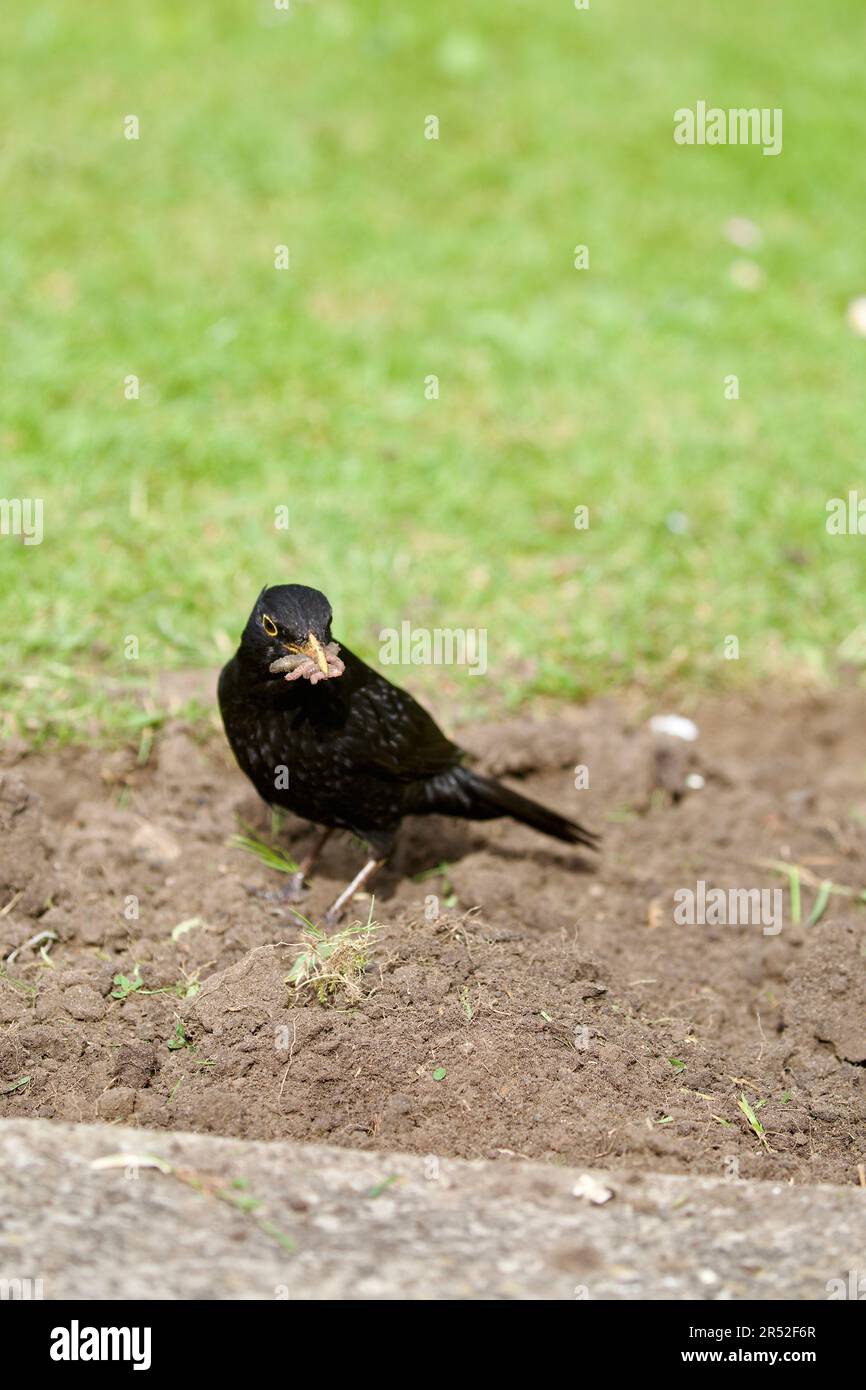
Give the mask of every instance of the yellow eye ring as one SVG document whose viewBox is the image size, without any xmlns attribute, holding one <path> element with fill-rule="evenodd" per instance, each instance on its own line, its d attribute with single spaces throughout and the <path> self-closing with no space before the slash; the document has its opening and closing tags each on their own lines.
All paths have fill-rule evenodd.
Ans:
<svg viewBox="0 0 866 1390">
<path fill-rule="evenodd" d="M 268 615 L 262 615 L 262 625 L 267 635 L 271 637 L 276 637 L 278 629 L 276 625 Z"/>
</svg>

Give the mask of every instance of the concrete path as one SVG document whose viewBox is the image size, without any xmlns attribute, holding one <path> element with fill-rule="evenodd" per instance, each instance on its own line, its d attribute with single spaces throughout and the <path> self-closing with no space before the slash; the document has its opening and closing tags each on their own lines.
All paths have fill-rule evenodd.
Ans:
<svg viewBox="0 0 866 1390">
<path fill-rule="evenodd" d="M 866 1275 L 866 1191 L 854 1188 L 802 1187 L 637 1173 L 595 1174 L 516 1160 L 466 1162 L 353 1151 L 324 1146 L 253 1142 L 107 1126 L 84 1126 L 36 1120 L 0 1121 L 0 1280 L 41 1280 L 45 1299 L 726 1299 L 823 1299 Z"/>
</svg>

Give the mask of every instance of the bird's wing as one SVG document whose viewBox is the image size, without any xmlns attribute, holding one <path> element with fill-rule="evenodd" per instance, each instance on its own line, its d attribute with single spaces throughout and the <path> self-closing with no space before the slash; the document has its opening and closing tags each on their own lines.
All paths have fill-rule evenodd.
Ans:
<svg viewBox="0 0 866 1390">
<path fill-rule="evenodd" d="M 351 704 L 351 718 L 343 734 L 351 739 L 351 750 L 344 745 L 343 752 L 350 752 L 355 768 L 406 783 L 433 776 L 459 764 L 465 756 L 462 750 L 444 735 L 428 712 L 407 692 L 393 685 L 369 667 L 370 675 L 361 688 L 354 691 Z"/>
</svg>

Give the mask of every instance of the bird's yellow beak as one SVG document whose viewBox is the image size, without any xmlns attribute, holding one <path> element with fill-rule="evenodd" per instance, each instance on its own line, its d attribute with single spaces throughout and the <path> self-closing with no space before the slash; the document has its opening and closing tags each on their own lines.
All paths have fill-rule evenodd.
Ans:
<svg viewBox="0 0 866 1390">
<path fill-rule="evenodd" d="M 313 633 L 309 633 L 305 642 L 301 647 L 301 651 L 313 661 L 323 675 L 328 676 L 328 661 L 321 644 Z"/>
</svg>

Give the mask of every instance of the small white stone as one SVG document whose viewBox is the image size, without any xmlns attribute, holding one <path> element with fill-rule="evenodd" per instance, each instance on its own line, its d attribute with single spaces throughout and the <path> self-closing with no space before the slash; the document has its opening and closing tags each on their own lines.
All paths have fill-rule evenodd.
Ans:
<svg viewBox="0 0 866 1390">
<path fill-rule="evenodd" d="M 649 721 L 649 728 L 654 733 L 667 735 L 680 738 L 687 741 L 694 741 L 698 738 L 699 732 L 698 726 L 688 718 L 674 714 L 654 715 Z"/>
<path fill-rule="evenodd" d="M 688 788 L 692 790 L 701 790 L 705 785 L 705 779 L 700 773 L 692 772 L 687 775 L 685 781 Z"/>
<path fill-rule="evenodd" d="M 589 1174 L 583 1174 L 572 1189 L 572 1195 L 586 1199 L 596 1205 L 602 1205 L 609 1201 L 614 1195 L 613 1190 L 607 1187 Z"/>
</svg>

